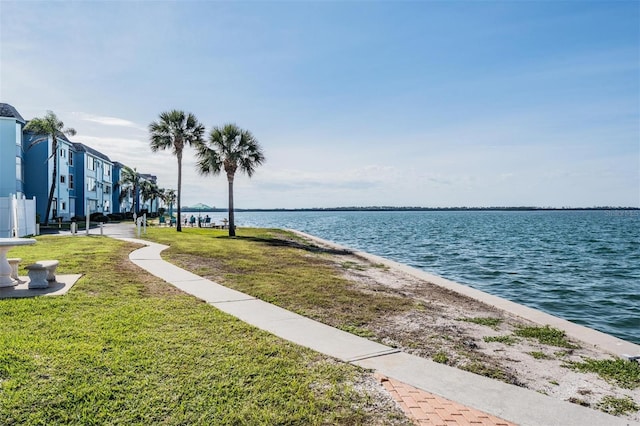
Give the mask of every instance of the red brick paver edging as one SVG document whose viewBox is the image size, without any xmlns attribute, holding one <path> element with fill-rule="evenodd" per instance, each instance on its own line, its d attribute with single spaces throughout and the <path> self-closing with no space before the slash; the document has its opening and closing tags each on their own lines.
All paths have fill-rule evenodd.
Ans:
<svg viewBox="0 0 640 426">
<path fill-rule="evenodd" d="M 429 393 L 398 381 L 376 373 L 375 377 L 390 394 L 408 416 L 419 426 L 476 426 L 480 425 L 501 426 L 517 426 L 515 424 L 477 410 Z"/>
</svg>

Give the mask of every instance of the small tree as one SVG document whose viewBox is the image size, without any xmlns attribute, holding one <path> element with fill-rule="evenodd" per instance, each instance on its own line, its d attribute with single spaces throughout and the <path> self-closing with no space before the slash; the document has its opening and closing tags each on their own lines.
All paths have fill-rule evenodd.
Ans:
<svg viewBox="0 0 640 426">
<path fill-rule="evenodd" d="M 72 128 L 64 128 L 64 123 L 51 111 L 47 111 L 45 117 L 41 118 L 35 118 L 29 121 L 23 131 L 33 132 L 36 136 L 29 146 L 29 148 L 37 144 L 47 141 L 51 138 L 52 144 L 51 156 L 48 158 L 53 160 L 53 168 L 51 182 L 45 215 L 44 226 L 48 225 L 51 208 L 57 182 L 57 161 L 58 155 L 57 151 L 58 137 L 65 135 L 73 136 L 77 132 Z"/>
<path fill-rule="evenodd" d="M 159 189 L 156 183 L 148 180 L 143 180 L 140 185 L 140 190 L 141 196 L 143 203 L 150 200 L 150 209 L 152 211 L 153 203 L 159 194 Z"/>
<path fill-rule="evenodd" d="M 197 153 L 199 161 L 197 167 L 200 174 L 205 175 L 217 175 L 224 169 L 226 173 L 228 182 L 229 211 L 229 236 L 235 236 L 233 185 L 236 171 L 245 172 L 250 178 L 255 171 L 256 167 L 262 164 L 265 160 L 260 144 L 248 130 L 244 130 L 233 124 L 226 124 L 222 127 L 214 127 L 210 132 L 208 144 L 201 145 Z"/>
<path fill-rule="evenodd" d="M 163 201 L 168 208 L 169 209 L 169 213 L 172 213 L 173 207 L 173 203 L 175 202 L 176 198 L 176 191 L 173 189 L 163 189 L 161 197 Z"/>
<path fill-rule="evenodd" d="M 139 191 L 141 178 L 140 175 L 135 168 L 131 168 L 126 166 L 123 166 L 120 173 L 121 178 L 119 183 L 120 189 L 119 202 L 121 203 L 130 196 L 132 197 L 132 201 L 131 212 L 139 213 Z"/>
</svg>

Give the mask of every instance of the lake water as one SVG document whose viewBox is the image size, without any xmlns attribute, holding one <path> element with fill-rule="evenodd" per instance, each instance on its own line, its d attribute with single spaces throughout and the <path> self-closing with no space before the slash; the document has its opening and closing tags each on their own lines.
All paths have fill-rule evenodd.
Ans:
<svg viewBox="0 0 640 426">
<path fill-rule="evenodd" d="M 236 212 L 236 225 L 241 226 L 292 228 L 356 249 L 385 257 L 574 322 L 640 344 L 640 211 L 482 211 L 448 212 Z M 221 213 L 211 213 L 214 218 Z"/>
</svg>

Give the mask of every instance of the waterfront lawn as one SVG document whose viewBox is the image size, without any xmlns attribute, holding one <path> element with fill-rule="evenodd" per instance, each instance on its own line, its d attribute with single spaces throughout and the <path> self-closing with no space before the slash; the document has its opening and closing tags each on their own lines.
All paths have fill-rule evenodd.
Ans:
<svg viewBox="0 0 640 426">
<path fill-rule="evenodd" d="M 37 245 L 12 250 L 11 256 L 22 257 L 24 265 L 39 259 L 55 258 L 60 260 L 59 274 L 80 273 L 85 274 L 66 296 L 0 300 L 0 425 L 45 424 L 386 424 L 404 422 L 398 412 L 390 407 L 373 409 L 370 393 L 354 390 L 353 383 L 361 380 L 366 373 L 280 339 L 245 324 L 149 275 L 127 260 L 133 245 L 104 237 L 39 237 Z"/>
<path fill-rule="evenodd" d="M 314 245 L 310 245 L 291 232 L 274 229 L 239 228 L 237 237 L 228 237 L 228 231 L 211 229 L 185 228 L 181 234 L 166 228 L 149 228 L 147 237 L 157 242 L 172 246 L 162 254 L 168 260 L 195 273 L 284 308 L 352 333 L 368 337 L 374 334 L 365 327 L 381 314 L 390 315 L 407 311 L 417 306 L 412 300 L 391 295 L 371 292 L 364 293 L 352 282 L 340 276 L 339 272 L 322 256 L 323 250 Z"/>
</svg>

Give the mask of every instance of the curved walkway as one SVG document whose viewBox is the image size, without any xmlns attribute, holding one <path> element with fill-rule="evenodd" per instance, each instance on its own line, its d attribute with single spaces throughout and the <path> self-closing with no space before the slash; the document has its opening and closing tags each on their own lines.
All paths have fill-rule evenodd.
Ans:
<svg viewBox="0 0 640 426">
<path fill-rule="evenodd" d="M 399 402 L 401 407 L 420 425 L 467 425 L 471 424 L 494 425 L 546 425 L 581 426 L 585 425 L 630 426 L 633 422 L 567 402 L 561 401 L 532 391 L 480 376 L 402 352 L 398 350 L 336 329 L 210 281 L 162 260 L 161 254 L 168 246 L 137 239 L 125 237 L 124 228 L 120 227 L 117 232 L 104 234 L 127 241 L 146 245 L 130 254 L 130 261 L 178 288 L 203 300 L 219 309 L 255 326 L 290 341 L 344 361 L 376 371 L 381 382 Z"/>
</svg>

